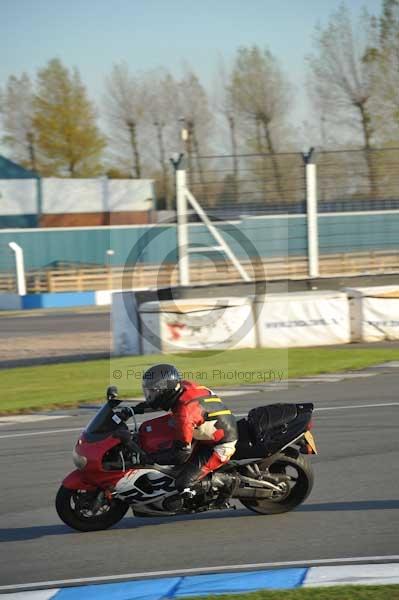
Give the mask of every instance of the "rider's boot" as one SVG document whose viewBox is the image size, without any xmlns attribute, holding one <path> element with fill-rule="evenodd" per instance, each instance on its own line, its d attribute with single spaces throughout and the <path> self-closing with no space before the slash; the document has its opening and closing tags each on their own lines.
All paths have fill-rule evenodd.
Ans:
<svg viewBox="0 0 399 600">
<path fill-rule="evenodd" d="M 206 493 L 210 491 L 217 493 L 218 499 L 222 504 L 226 504 L 227 499 L 231 497 L 239 483 L 239 478 L 225 473 L 213 472 L 208 476 L 190 487 L 186 488 L 182 491 L 182 496 L 186 498 L 193 498 L 201 493 Z"/>
<path fill-rule="evenodd" d="M 210 476 L 211 489 L 216 492 L 219 492 L 219 497 L 225 499 L 230 498 L 239 484 L 239 478 L 235 476 L 226 473 L 214 471 Z"/>
</svg>

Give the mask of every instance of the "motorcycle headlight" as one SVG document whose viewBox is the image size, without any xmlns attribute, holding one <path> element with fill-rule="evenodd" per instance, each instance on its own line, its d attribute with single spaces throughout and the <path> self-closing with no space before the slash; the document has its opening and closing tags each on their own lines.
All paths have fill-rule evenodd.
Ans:
<svg viewBox="0 0 399 600">
<path fill-rule="evenodd" d="M 72 453 L 73 461 L 74 465 L 80 470 L 84 469 L 87 464 L 87 458 L 77 453 L 75 449 L 74 449 Z"/>
</svg>

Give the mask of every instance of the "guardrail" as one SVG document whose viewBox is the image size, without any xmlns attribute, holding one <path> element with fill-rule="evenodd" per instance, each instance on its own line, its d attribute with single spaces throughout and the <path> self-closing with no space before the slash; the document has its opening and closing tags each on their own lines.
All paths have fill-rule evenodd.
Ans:
<svg viewBox="0 0 399 600">
<path fill-rule="evenodd" d="M 130 267 L 92 267 L 31 271 L 26 272 L 26 281 L 27 293 L 34 293 L 103 290 L 141 288 L 156 288 L 178 284 L 178 274 L 177 265 L 171 263 L 162 265 L 137 265 Z M 353 275 L 399 273 L 399 251 L 374 251 L 320 255 L 320 276 L 334 276 Z M 308 278 L 308 261 L 306 256 L 293 257 L 271 258 L 251 262 L 241 261 L 253 278 L 258 280 L 262 279 L 272 280 L 284 278 Z M 235 282 L 240 280 L 238 273 L 232 264 L 222 261 L 211 264 L 203 261 L 191 263 L 191 282 L 197 284 L 205 284 L 217 282 Z M 16 288 L 15 275 L 8 273 L 0 274 L 0 292 L 14 292 Z"/>
</svg>

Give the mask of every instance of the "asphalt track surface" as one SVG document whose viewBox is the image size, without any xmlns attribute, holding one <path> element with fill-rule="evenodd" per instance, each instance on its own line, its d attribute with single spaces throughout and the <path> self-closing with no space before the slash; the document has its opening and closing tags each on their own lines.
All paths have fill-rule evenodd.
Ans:
<svg viewBox="0 0 399 600">
<path fill-rule="evenodd" d="M 293 512 L 275 516 L 258 516 L 243 508 L 182 517 L 139 519 L 128 515 L 114 528 L 104 532 L 78 533 L 70 530 L 60 522 L 54 508 L 54 498 L 61 480 L 72 469 L 71 454 L 78 432 L 69 430 L 84 427 L 94 410 L 76 410 L 68 417 L 34 423 L 0 425 L 0 470 L 2 487 L 0 507 L 0 585 L 177 569 L 268 562 L 393 555 L 398 554 L 399 540 L 399 418 L 398 369 L 385 367 L 365 372 L 364 377 L 318 382 L 298 382 L 263 394 L 259 389 L 228 396 L 228 402 L 236 413 L 244 413 L 253 406 L 279 401 L 292 402 L 311 401 L 315 403 L 314 431 L 320 454 L 312 459 L 315 472 L 315 486 L 306 503 Z"/>
<path fill-rule="evenodd" d="M 89 307 L 70 309 L 48 309 L 50 310 L 16 312 L 10 315 L 0 313 L 0 342 L 7 347 L 6 357 L 0 357 L 0 368 L 11 368 L 15 367 L 105 358 L 109 356 L 110 340 L 110 314 L 109 307 Z M 52 353 L 51 346 L 47 340 L 58 339 L 68 333 L 70 337 L 65 348 L 60 352 Z M 25 339 L 29 347 L 31 339 L 36 345 L 34 355 L 27 355 L 26 351 L 21 353 L 21 344 Z"/>
<path fill-rule="evenodd" d="M 32 315 L 28 312 L 18 313 L 12 316 L 0 315 L 0 339 L 7 338 L 11 335 L 16 336 L 36 336 L 40 334 L 52 334 L 55 332 L 61 334 L 66 332 L 71 333 L 87 333 L 109 331 L 110 323 L 110 314 L 108 310 L 104 309 L 91 309 L 87 310 L 83 309 L 75 310 L 50 310 L 38 312 L 36 310 Z"/>
</svg>

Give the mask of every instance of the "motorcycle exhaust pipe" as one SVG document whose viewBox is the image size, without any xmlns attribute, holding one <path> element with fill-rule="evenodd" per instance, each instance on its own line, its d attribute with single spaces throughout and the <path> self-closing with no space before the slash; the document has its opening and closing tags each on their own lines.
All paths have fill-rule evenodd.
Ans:
<svg viewBox="0 0 399 600">
<path fill-rule="evenodd" d="M 244 487 L 245 488 L 240 488 L 233 493 L 233 497 L 238 498 L 258 498 L 260 499 L 271 498 L 272 494 L 270 490 L 258 488 L 254 488 Z"/>
</svg>

